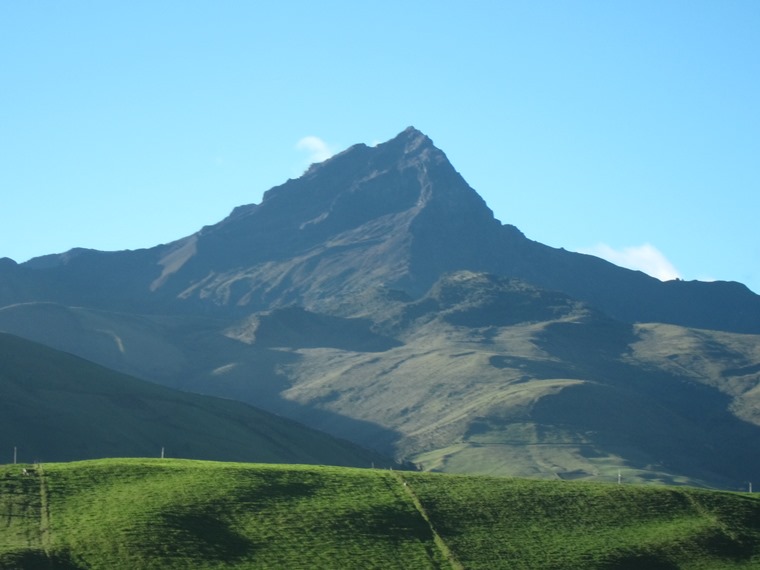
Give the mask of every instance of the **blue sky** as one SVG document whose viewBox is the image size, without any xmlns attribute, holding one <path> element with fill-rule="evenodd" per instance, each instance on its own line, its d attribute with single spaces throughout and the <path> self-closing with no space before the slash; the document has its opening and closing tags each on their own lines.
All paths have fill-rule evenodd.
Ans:
<svg viewBox="0 0 760 570">
<path fill-rule="evenodd" d="M 662 278 L 737 280 L 760 292 L 760 64 L 760 2 L 750 1 L 404 2 L 286 2 L 211 1 L 49 2 L 0 2 L 0 255 L 22 260 L 79 246 L 105 250 L 142 248 L 169 242 L 220 220 L 236 205 L 259 202 L 264 191 L 302 173 L 310 162 L 358 142 L 380 143 L 412 124 L 430 136 L 504 223 L 516 224 L 528 237 L 552 246 L 600 254 L 620 264 L 635 264 Z"/>
</svg>

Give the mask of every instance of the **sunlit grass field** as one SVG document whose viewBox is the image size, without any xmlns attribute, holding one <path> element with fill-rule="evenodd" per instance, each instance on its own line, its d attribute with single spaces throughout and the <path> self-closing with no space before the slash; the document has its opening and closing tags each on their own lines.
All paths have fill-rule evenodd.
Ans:
<svg viewBox="0 0 760 570">
<path fill-rule="evenodd" d="M 663 568 L 760 568 L 760 502 L 751 495 L 680 488 L 532 480 L 329 467 L 222 463 L 181 460 L 117 459 L 29 466 L 11 465 L 0 467 L 0 568 L 122 569 L 223 568 L 558 568 Z"/>
<path fill-rule="evenodd" d="M 565 569 L 578 568 L 640 569 L 703 568 L 760 568 L 760 501 L 748 495 L 703 490 L 694 488 L 527 480 L 450 475 L 438 476 L 412 474 L 407 477 L 439 534 L 465 568 Z"/>
</svg>

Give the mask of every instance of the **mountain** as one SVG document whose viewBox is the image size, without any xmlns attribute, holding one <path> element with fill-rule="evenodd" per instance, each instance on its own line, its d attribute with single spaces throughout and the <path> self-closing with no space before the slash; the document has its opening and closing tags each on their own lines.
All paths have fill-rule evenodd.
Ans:
<svg viewBox="0 0 760 570">
<path fill-rule="evenodd" d="M 237 207 L 226 219 L 174 242 L 139 251 L 105 252 L 78 249 L 21 263 L 0 261 L 0 329 L 88 358 L 110 368 L 171 387 L 239 400 L 430 469 L 567 478 L 613 478 L 620 469 L 633 479 L 738 487 L 760 470 L 755 445 L 760 428 L 760 297 L 739 283 L 663 282 L 593 257 L 552 248 L 526 238 L 516 227 L 501 223 L 427 136 L 410 127 L 388 142 L 372 147 L 356 145 L 266 193 L 260 204 Z"/>
<path fill-rule="evenodd" d="M 141 251 L 105 252 L 81 249 L 34 259 L 20 266 L 8 261 L 0 265 L 0 305 L 42 300 L 107 309 L 163 313 L 182 312 L 237 315 L 296 303 L 310 309 L 356 316 L 364 307 L 355 298 L 382 285 L 419 297 L 444 273 L 464 269 L 510 276 L 587 301 L 614 318 L 628 322 L 660 322 L 732 332 L 760 333 L 760 297 L 739 283 L 662 282 L 638 272 L 621 268 L 594 257 L 551 248 L 527 239 L 516 227 L 500 223 L 477 193 L 465 181 L 427 136 L 410 127 L 389 142 L 372 147 L 359 144 L 311 168 L 301 177 L 267 191 L 261 204 L 238 207 L 223 221 L 173 243 Z"/>
<path fill-rule="evenodd" d="M 77 357 L 8 334 L 0 335 L 0 446 L 9 458 L 15 446 L 20 461 L 59 461 L 104 457 L 158 456 L 164 447 L 167 456 L 235 461 L 254 461 L 278 463 L 307 463 L 361 466 L 392 464 L 389 460 L 344 441 L 339 441 L 301 425 L 237 402 L 179 392 L 117 373 Z"/>
</svg>

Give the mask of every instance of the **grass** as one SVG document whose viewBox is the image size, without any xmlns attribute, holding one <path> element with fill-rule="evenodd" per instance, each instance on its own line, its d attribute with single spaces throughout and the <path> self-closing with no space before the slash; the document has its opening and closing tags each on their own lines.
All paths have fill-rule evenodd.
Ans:
<svg viewBox="0 0 760 570">
<path fill-rule="evenodd" d="M 0 466 L 0 568 L 120 569 L 225 568 L 532 568 L 551 569 L 674 568 L 697 569 L 749 568 L 760 566 L 760 502 L 754 496 L 696 489 L 531 480 L 330 467 L 270 465 L 172 460 L 118 459 L 44 465 L 31 475 L 21 475 L 21 465 Z"/>
<path fill-rule="evenodd" d="M 465 568 L 563 569 L 584 568 L 642 568 L 653 569 L 690 568 L 694 569 L 749 568 L 760 566 L 760 501 L 750 496 L 689 488 L 616 485 L 579 482 L 557 482 L 477 477 L 404 474 L 435 524 L 436 531 L 455 553 Z"/>
<path fill-rule="evenodd" d="M 39 537 L 39 519 L 14 520 L 4 531 L 10 532 L 12 540 L 1 539 L 0 560 L 45 551 L 65 568 L 228 568 L 353 568 L 436 568 L 441 559 L 432 541 L 430 527 L 407 499 L 403 487 L 391 476 L 392 472 L 304 466 L 276 466 L 170 460 L 137 460 L 133 459 L 47 465 L 41 475 L 46 487 L 50 526 L 45 539 Z M 27 495 L 39 498 L 39 481 L 36 490 L 27 484 Z M 32 512 L 43 510 L 39 505 L 31 507 Z M 26 535 L 34 536 L 34 540 L 23 542 Z"/>
</svg>

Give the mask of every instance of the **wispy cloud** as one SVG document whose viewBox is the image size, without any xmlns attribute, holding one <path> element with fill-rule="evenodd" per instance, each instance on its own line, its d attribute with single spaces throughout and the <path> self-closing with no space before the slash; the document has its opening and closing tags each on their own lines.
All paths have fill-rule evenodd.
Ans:
<svg viewBox="0 0 760 570">
<path fill-rule="evenodd" d="M 592 247 L 579 250 L 582 252 L 600 257 L 617 265 L 631 269 L 642 271 L 663 281 L 681 278 L 680 274 L 671 262 L 655 247 L 648 243 L 616 249 L 604 243 L 599 243 Z"/>
<path fill-rule="evenodd" d="M 308 152 L 308 159 L 309 163 L 321 162 L 331 157 L 335 153 L 326 142 L 318 137 L 314 136 L 307 136 L 300 139 L 296 144 L 295 149 Z"/>
</svg>

